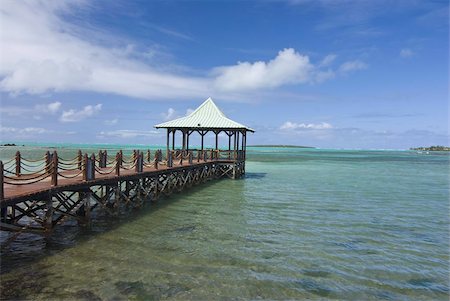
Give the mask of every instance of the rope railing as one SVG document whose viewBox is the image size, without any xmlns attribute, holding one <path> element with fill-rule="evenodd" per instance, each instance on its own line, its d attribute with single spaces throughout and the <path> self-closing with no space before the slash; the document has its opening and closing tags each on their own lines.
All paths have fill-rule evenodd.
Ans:
<svg viewBox="0 0 450 301">
<path fill-rule="evenodd" d="M 0 161 L 0 199 L 4 199 L 4 185 L 27 185 L 50 179 L 50 184 L 57 187 L 59 179 L 78 179 L 81 181 L 88 181 L 95 180 L 96 174 L 100 176 L 120 176 L 122 171 L 128 174 L 132 171 L 139 173 L 144 171 L 144 169 L 159 169 L 161 165 L 166 168 L 183 165 L 191 165 L 194 161 L 198 163 L 221 159 L 233 159 L 241 160 L 245 158 L 245 151 L 205 149 L 177 150 L 167 150 L 164 157 L 162 150 L 150 151 L 133 150 L 129 156 L 124 156 L 123 151 L 119 150 L 115 155 L 108 154 L 106 150 L 99 150 L 97 156 L 94 154 L 89 155 L 78 150 L 76 157 L 66 159 L 58 155 L 57 151 L 49 152 L 48 150 L 41 159 L 33 160 L 27 158 L 23 158 L 21 153 L 17 151 L 14 157 L 4 162 Z"/>
</svg>

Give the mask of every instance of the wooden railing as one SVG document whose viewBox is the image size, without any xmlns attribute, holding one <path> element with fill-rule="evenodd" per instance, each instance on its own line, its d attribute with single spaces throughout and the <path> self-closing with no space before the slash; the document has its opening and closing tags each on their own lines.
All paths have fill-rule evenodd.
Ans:
<svg viewBox="0 0 450 301">
<path fill-rule="evenodd" d="M 4 184 L 15 185 L 28 185 L 50 179 L 51 185 L 58 186 L 58 178 L 71 179 L 79 177 L 81 174 L 84 181 L 88 181 L 95 180 L 95 174 L 120 176 L 121 171 L 126 170 L 133 170 L 136 172 L 142 172 L 145 167 L 151 167 L 157 169 L 159 165 L 164 165 L 168 163 L 162 161 L 162 150 L 155 151 L 152 159 L 149 149 L 144 157 L 143 151 L 136 150 L 128 157 L 124 156 L 122 151 L 117 152 L 114 157 L 108 156 L 107 151 L 99 151 L 98 156 L 92 153 L 89 157 L 87 153 L 78 152 L 75 158 L 67 159 L 60 157 L 56 151 L 52 152 L 46 152 L 44 157 L 34 160 L 23 158 L 19 150 L 13 159 L 4 162 L 0 161 L 0 198 L 4 197 Z"/>
<path fill-rule="evenodd" d="M 14 158 L 4 162 L 0 161 L 0 199 L 4 199 L 4 184 L 13 185 L 27 185 L 37 183 L 49 179 L 52 186 L 57 186 L 60 179 L 73 179 L 82 176 L 83 181 L 90 181 L 95 180 L 96 175 L 105 175 L 120 176 L 122 171 L 127 171 L 131 170 L 137 173 L 143 172 L 144 168 L 149 168 L 158 169 L 160 165 L 171 167 L 175 165 L 186 165 L 195 163 L 219 160 L 245 160 L 245 151 L 239 151 L 217 150 L 212 149 L 208 150 L 199 150 L 196 149 L 187 151 L 185 150 L 169 150 L 164 161 L 163 158 L 163 151 L 157 150 L 152 153 L 149 149 L 145 152 L 135 149 L 129 157 L 125 156 L 121 150 L 113 156 L 108 155 L 107 150 L 99 150 L 98 155 L 83 153 L 79 150 L 74 158 L 68 159 L 63 158 L 55 151 L 51 153 L 47 151 L 43 157 L 35 160 L 27 159 L 23 158 L 18 150 Z"/>
</svg>

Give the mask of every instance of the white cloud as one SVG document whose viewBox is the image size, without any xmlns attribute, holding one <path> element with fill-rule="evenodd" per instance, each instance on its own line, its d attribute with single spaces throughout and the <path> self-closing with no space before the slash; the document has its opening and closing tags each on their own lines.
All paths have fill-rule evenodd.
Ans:
<svg viewBox="0 0 450 301">
<path fill-rule="evenodd" d="M 110 125 L 114 125 L 118 123 L 118 119 L 116 117 L 115 119 L 107 120 L 104 121 L 104 124 L 112 126 Z"/>
<path fill-rule="evenodd" d="M 74 2 L 58 1 L 43 2 L 39 1 L 10 1 L 4 0 L 2 4 L 0 15 L 2 21 L 1 34 L 2 54 L 0 58 L 0 90 L 14 94 L 23 93 L 37 94 L 55 91 L 85 91 L 104 92 L 149 99 L 208 95 L 208 79 L 177 75 L 162 71 L 149 65 L 133 59 L 133 48 L 126 45 L 119 49 L 110 46 L 115 45 L 121 40 L 116 37 L 107 37 L 101 41 L 106 45 L 95 44 L 89 40 L 90 35 L 98 38 L 101 33 L 94 30 L 72 26 L 59 17 L 63 13 L 67 15 L 85 5 L 88 10 L 88 4 L 83 1 Z"/>
<path fill-rule="evenodd" d="M 169 120 L 173 119 L 178 115 L 176 115 L 177 113 L 175 109 L 171 108 L 170 107 L 166 113 L 161 113 L 162 118 L 165 120 Z"/>
<path fill-rule="evenodd" d="M 407 48 L 403 48 L 405 49 L 401 49 L 400 53 L 400 57 L 405 58 L 409 58 L 413 56 L 414 56 L 414 52 L 411 49 Z"/>
<path fill-rule="evenodd" d="M 60 109 L 62 104 L 57 101 L 52 103 L 46 104 L 38 104 L 33 107 L 27 106 L 28 107 L 10 106 L 4 106 L 0 107 L 0 113 L 5 114 L 11 116 L 18 116 L 26 114 L 55 114 Z M 40 119 L 40 116 L 32 116 L 36 119 Z"/>
<path fill-rule="evenodd" d="M 92 105 L 85 106 L 82 110 L 79 110 L 71 109 L 67 111 L 63 111 L 63 112 L 60 118 L 60 121 L 65 122 L 76 122 L 92 116 L 100 111 L 102 107 L 102 104 L 98 104 L 94 106 Z"/>
<path fill-rule="evenodd" d="M 10 127 L 6 127 L 0 126 L 0 133 L 11 134 L 23 135 L 30 134 L 42 134 L 52 132 L 43 128 L 33 127 L 20 128 Z"/>
<path fill-rule="evenodd" d="M 176 109 L 170 108 L 167 111 L 160 114 L 163 120 L 167 121 L 179 118 L 182 117 L 184 117 L 175 110 Z M 184 116 L 188 116 L 190 114 L 195 110 L 191 108 L 188 108 Z"/>
<path fill-rule="evenodd" d="M 354 71 L 366 69 L 368 67 L 367 64 L 359 60 L 355 60 L 353 61 L 348 61 L 344 63 L 339 67 L 339 71 L 345 74 Z"/>
<path fill-rule="evenodd" d="M 310 62 L 308 56 L 302 55 L 290 47 L 279 52 L 275 58 L 267 63 L 262 61 L 252 63 L 248 62 L 240 62 L 236 65 L 219 67 L 215 68 L 214 72 L 217 76 L 215 83 L 215 87 L 220 90 L 227 91 L 249 90 L 265 88 L 273 88 L 288 84 L 301 83 L 308 82 L 311 78 L 314 67 Z"/>
<path fill-rule="evenodd" d="M 323 67 L 328 66 L 334 62 L 337 56 L 338 55 L 332 54 L 327 55 L 320 63 L 319 66 Z"/>
<path fill-rule="evenodd" d="M 58 112 L 61 107 L 62 103 L 57 101 L 52 103 L 46 104 L 35 105 L 35 110 L 41 113 L 45 113 L 54 114 Z"/>
<path fill-rule="evenodd" d="M 105 132 L 105 131 L 100 132 L 99 136 L 102 137 L 109 137 L 128 138 L 147 137 L 151 137 L 160 136 L 161 134 L 160 132 L 156 131 L 150 131 L 130 130 L 117 130 L 115 131 L 109 131 Z"/>
<path fill-rule="evenodd" d="M 177 70 L 185 70 L 177 73 L 160 65 L 145 54 L 156 45 L 146 45 L 146 51 L 120 37 L 105 35 L 103 30 L 67 23 L 71 18 L 60 17 L 74 14 L 81 9 L 90 10 L 89 1 L 23 1 L 3 0 L 0 12 L 2 25 L 0 31 L 2 54 L 0 58 L 0 91 L 16 94 L 39 94 L 63 91 L 86 91 L 115 94 L 145 99 L 202 98 L 206 95 L 215 95 L 220 93 L 222 99 L 236 99 L 243 96 L 232 93 L 280 87 L 284 85 L 319 82 L 334 77 L 334 70 L 323 71 L 319 69 L 331 64 L 337 56 L 333 54 L 327 55 L 316 67 L 311 63 L 309 57 L 301 54 L 290 48 L 279 51 L 278 55 L 270 61 L 240 62 L 236 65 L 213 68 L 209 76 L 190 76 L 187 68 L 178 65 Z M 190 37 L 160 26 L 157 30 L 179 38 L 190 39 Z M 341 66 L 343 72 L 360 69 L 366 66 L 361 64 L 352 65 Z"/>
<path fill-rule="evenodd" d="M 321 130 L 332 129 L 333 127 L 330 123 L 322 122 L 317 124 L 311 123 L 307 124 L 303 123 L 296 123 L 288 121 L 287 121 L 282 125 L 280 127 L 281 130 L 299 130 L 304 129 L 317 130 Z"/>
</svg>

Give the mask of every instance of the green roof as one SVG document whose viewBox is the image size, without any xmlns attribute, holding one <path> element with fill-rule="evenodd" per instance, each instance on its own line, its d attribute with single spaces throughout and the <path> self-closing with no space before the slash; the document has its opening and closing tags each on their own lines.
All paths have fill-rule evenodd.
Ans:
<svg viewBox="0 0 450 301">
<path fill-rule="evenodd" d="M 211 98 L 207 98 L 197 109 L 187 116 L 159 124 L 155 125 L 155 128 L 172 128 L 176 129 L 180 128 L 203 129 L 244 129 L 248 131 L 254 132 L 254 130 L 246 126 L 232 120 L 226 117 L 213 101 Z"/>
</svg>

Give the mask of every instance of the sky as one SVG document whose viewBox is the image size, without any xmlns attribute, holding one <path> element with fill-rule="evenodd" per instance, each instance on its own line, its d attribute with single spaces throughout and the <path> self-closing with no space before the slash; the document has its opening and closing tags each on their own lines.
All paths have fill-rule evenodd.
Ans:
<svg viewBox="0 0 450 301">
<path fill-rule="evenodd" d="M 256 130 L 248 139 L 247 144 L 288 144 L 327 148 L 406 149 L 417 146 L 449 145 L 449 1 L 326 0 L 248 1 L 16 1 L 2 0 L 0 8 L 0 142 L 148 144 L 165 144 L 165 131 L 153 128 L 155 124 L 188 114 L 210 96 L 227 116 Z"/>
</svg>

